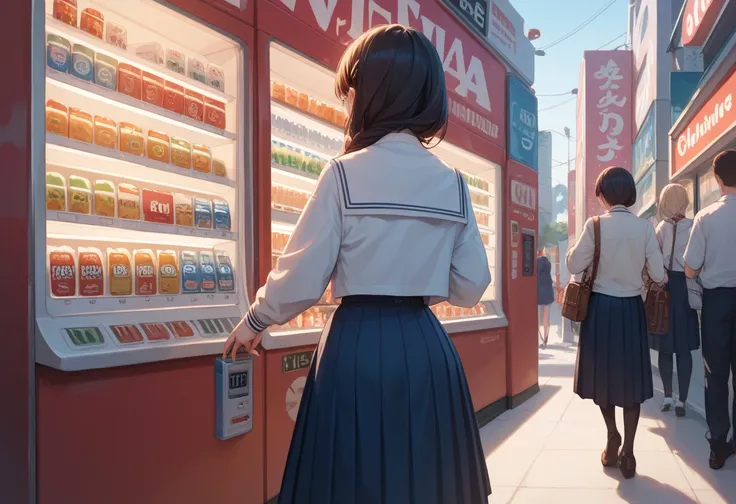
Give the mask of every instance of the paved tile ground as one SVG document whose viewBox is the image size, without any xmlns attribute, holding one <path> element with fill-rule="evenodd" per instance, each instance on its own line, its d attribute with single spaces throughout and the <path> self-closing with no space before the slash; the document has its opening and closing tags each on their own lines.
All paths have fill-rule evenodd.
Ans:
<svg viewBox="0 0 736 504">
<path fill-rule="evenodd" d="M 516 409 L 506 412 L 483 428 L 481 434 L 494 493 L 489 499 L 489 504 L 573 504 L 594 503 L 673 504 L 688 503 L 715 504 L 736 503 L 736 458 L 731 458 L 722 471 L 712 471 L 707 466 L 708 447 L 703 435 L 707 429 L 704 420 L 693 412 L 686 418 L 676 418 L 673 412 L 665 414 L 659 411 L 662 398 L 661 391 L 643 406 L 635 448 L 638 465 L 638 476 L 631 480 L 624 480 L 618 470 L 603 468 L 599 458 L 605 444 L 606 430 L 598 408 L 590 401 L 583 401 L 573 394 L 572 389 L 576 348 L 560 342 L 554 329 L 550 336 L 550 347 L 540 351 L 540 392 Z M 619 428 L 623 433 L 623 419 L 619 410 Z"/>
</svg>

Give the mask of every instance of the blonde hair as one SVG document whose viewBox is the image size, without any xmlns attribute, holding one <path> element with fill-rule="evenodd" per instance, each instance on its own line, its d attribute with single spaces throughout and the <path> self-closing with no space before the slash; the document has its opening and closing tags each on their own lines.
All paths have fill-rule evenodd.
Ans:
<svg viewBox="0 0 736 504">
<path fill-rule="evenodd" d="M 659 198 L 658 211 L 660 215 L 664 220 L 668 220 L 680 215 L 684 216 L 690 203 L 687 191 L 681 184 L 673 183 L 664 187 Z"/>
</svg>

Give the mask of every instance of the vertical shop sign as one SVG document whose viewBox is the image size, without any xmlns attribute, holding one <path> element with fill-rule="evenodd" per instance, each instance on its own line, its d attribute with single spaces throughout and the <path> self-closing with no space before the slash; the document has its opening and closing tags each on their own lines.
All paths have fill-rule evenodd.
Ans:
<svg viewBox="0 0 736 504">
<path fill-rule="evenodd" d="M 585 169 L 585 219 L 602 212 L 594 191 L 595 180 L 606 167 L 619 166 L 630 170 L 632 159 L 632 105 L 631 101 L 632 87 L 632 55 L 630 51 L 586 51 L 584 56 L 585 60 L 585 134 L 586 138 Z"/>
<path fill-rule="evenodd" d="M 633 146 L 632 173 L 634 179 L 638 181 L 640 177 L 655 160 L 655 129 L 654 125 L 655 121 L 655 107 L 651 107 L 645 119 Z"/>
<path fill-rule="evenodd" d="M 538 144 L 537 99 L 525 85 L 517 77 L 510 75 L 508 79 L 508 90 L 509 102 L 507 106 L 509 113 L 509 125 L 508 136 L 509 140 L 508 151 L 511 158 L 537 171 L 538 167 Z"/>
</svg>

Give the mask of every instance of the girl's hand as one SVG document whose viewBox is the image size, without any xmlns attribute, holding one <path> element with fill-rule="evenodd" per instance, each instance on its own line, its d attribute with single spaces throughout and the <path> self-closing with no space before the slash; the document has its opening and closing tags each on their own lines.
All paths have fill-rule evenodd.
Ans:
<svg viewBox="0 0 736 504">
<path fill-rule="evenodd" d="M 242 319 L 230 334 L 224 345 L 222 358 L 226 359 L 229 353 L 231 359 L 235 360 L 238 351 L 241 347 L 245 349 L 247 353 L 256 356 L 260 354 L 255 350 L 262 338 L 262 334 L 257 334 L 252 331 Z"/>
</svg>

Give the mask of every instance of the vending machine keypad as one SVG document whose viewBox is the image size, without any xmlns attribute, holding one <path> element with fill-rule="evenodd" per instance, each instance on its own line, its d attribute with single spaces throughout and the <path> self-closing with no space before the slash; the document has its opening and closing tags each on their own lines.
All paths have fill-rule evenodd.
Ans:
<svg viewBox="0 0 736 504">
<path fill-rule="evenodd" d="M 158 323 L 144 323 L 140 325 L 144 332 L 147 340 L 152 341 L 162 341 L 169 340 L 171 336 L 168 330 L 164 324 Z"/>
<path fill-rule="evenodd" d="M 174 321 L 172 322 L 167 322 L 166 324 L 171 333 L 177 338 L 187 338 L 195 336 L 194 329 L 187 322 L 183 321 Z"/>
<path fill-rule="evenodd" d="M 74 346 L 81 346 L 100 345 L 104 344 L 104 337 L 101 331 L 96 327 L 83 327 L 81 328 L 66 328 L 65 331 L 70 340 Z"/>
<path fill-rule="evenodd" d="M 142 342 L 144 338 L 140 331 L 136 325 L 117 325 L 115 326 L 111 326 L 110 328 L 115 335 L 119 342 L 123 344 L 138 343 Z"/>
</svg>

